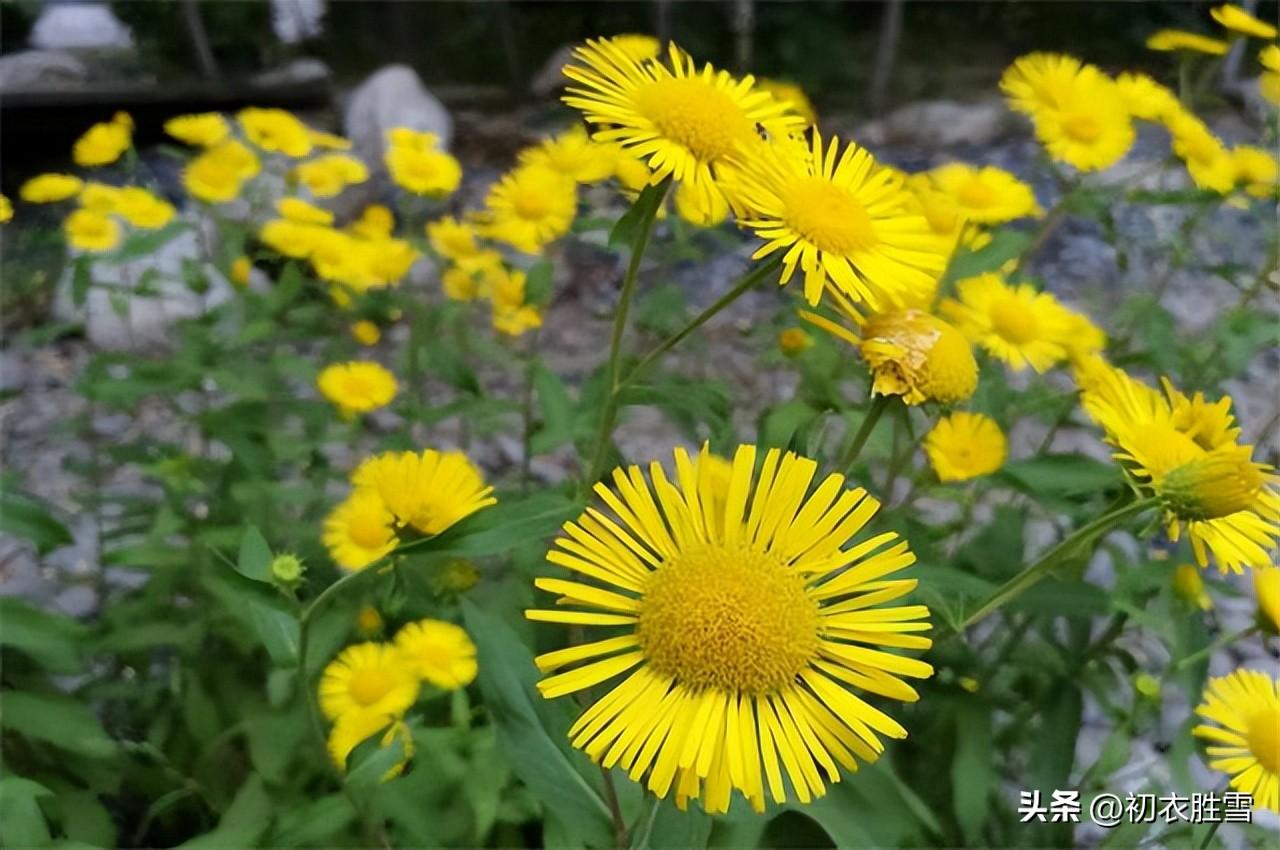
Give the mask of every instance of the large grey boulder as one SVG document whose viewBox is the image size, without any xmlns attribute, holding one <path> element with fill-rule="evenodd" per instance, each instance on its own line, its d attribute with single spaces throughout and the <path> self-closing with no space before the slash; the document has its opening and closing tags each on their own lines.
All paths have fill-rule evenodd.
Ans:
<svg viewBox="0 0 1280 850">
<path fill-rule="evenodd" d="M 27 50 L 0 57 L 0 93 L 36 91 L 73 87 L 88 82 L 90 72 L 85 63 L 71 53 L 60 50 Z"/>
<path fill-rule="evenodd" d="M 87 48 L 132 48 L 134 44 L 131 30 L 117 17 L 107 3 L 87 3 L 45 4 L 30 33 L 29 42 L 32 47 L 48 49 Z"/>
<path fill-rule="evenodd" d="M 979 145 L 990 143 L 1006 134 L 1013 125 L 1013 117 L 999 98 L 992 98 L 970 103 L 964 103 L 948 100 L 921 101 L 907 104 L 883 118 L 866 124 L 857 131 L 855 138 L 861 143 L 875 145 L 891 144 L 938 148 L 960 144 Z"/>
<path fill-rule="evenodd" d="M 452 138 L 452 120 L 446 108 L 424 85 L 414 70 L 407 65 L 397 64 L 384 67 L 366 79 L 349 96 L 344 115 L 344 132 L 353 143 L 355 152 L 370 164 L 382 164 L 386 130 L 398 127 L 406 127 L 439 135 L 442 148 L 447 148 Z"/>
</svg>

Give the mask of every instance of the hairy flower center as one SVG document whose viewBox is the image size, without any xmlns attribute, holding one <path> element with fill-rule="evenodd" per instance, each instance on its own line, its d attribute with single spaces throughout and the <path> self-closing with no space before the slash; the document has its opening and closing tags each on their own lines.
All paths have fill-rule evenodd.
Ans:
<svg viewBox="0 0 1280 850">
<path fill-rule="evenodd" d="M 1092 114 L 1077 112 L 1066 116 L 1061 123 L 1065 133 L 1074 140 L 1080 142 L 1092 142 L 1097 140 L 1101 134 L 1102 128 L 1101 122 Z"/>
<path fill-rule="evenodd" d="M 1280 709 L 1270 707 L 1258 711 L 1248 719 L 1246 740 L 1250 751 L 1267 772 L 1280 775 Z"/>
<path fill-rule="evenodd" d="M 785 688 L 814 657 L 818 643 L 818 605 L 807 593 L 802 577 L 772 556 L 746 549 L 709 546 L 680 554 L 664 563 L 649 577 L 640 611 L 637 635 L 646 659 L 657 672 L 673 676 L 686 686 L 715 688 L 758 694 Z"/>
<path fill-rule="evenodd" d="M 808 177 L 788 187 L 782 197 L 787 223 L 807 240 L 821 250 L 842 255 L 868 250 L 879 242 L 872 222 L 863 204 L 849 192 L 819 177 Z"/>
<path fill-rule="evenodd" d="M 1021 344 L 1035 340 L 1039 334 L 1039 325 L 1034 313 L 1018 300 L 1013 298 L 1003 298 L 992 304 L 990 312 L 992 327 L 998 335 L 1010 343 Z"/>
<path fill-rule="evenodd" d="M 962 204 L 967 207 L 980 209 L 993 205 L 998 198 L 994 189 L 981 179 L 975 177 L 968 180 L 959 188 L 958 197 Z"/>
<path fill-rule="evenodd" d="M 385 697 L 392 687 L 391 679 L 384 671 L 376 669 L 362 669 L 354 672 L 349 682 L 348 689 L 351 699 L 362 706 L 372 705 Z"/>
<path fill-rule="evenodd" d="M 661 135 L 685 148 L 699 160 L 706 163 L 715 162 L 733 153 L 741 142 L 749 139 L 753 132 L 753 125 L 741 107 L 727 94 L 701 78 L 672 78 L 652 82 L 637 91 L 635 97 L 638 110 L 654 124 Z"/>
</svg>

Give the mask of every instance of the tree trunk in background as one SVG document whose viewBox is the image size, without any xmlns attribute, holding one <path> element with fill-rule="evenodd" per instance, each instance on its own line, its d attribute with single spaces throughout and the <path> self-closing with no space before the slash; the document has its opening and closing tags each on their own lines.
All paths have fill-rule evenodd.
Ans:
<svg viewBox="0 0 1280 850">
<path fill-rule="evenodd" d="M 655 35 L 665 50 L 666 43 L 671 39 L 670 0 L 655 0 Z"/>
<path fill-rule="evenodd" d="M 887 0 L 883 11 L 872 77 L 868 92 L 868 103 L 871 114 L 879 116 L 884 111 L 901 33 L 903 10 L 903 0 Z"/>
<path fill-rule="evenodd" d="M 505 0 L 500 0 L 494 4 L 503 52 L 508 74 L 508 86 L 513 97 L 528 93 L 528 82 L 522 76 L 518 42 L 510 3 Z"/>
<path fill-rule="evenodd" d="M 752 66 L 754 29 L 754 0 L 734 0 L 731 23 L 731 29 L 735 36 L 735 70 L 740 74 L 745 74 L 750 72 Z"/>
<path fill-rule="evenodd" d="M 221 78 L 220 71 L 212 50 L 199 8 L 199 0 L 182 0 L 182 18 L 202 75 L 206 80 L 216 81 Z"/>
</svg>

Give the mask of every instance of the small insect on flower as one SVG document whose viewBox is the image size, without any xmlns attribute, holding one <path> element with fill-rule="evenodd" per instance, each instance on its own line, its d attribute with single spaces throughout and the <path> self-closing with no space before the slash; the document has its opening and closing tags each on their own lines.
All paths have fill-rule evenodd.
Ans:
<svg viewBox="0 0 1280 850">
<path fill-rule="evenodd" d="M 377 495 L 393 516 L 397 527 L 409 525 L 423 534 L 436 535 L 473 513 L 496 503 L 492 487 L 486 484 L 480 471 L 463 452 L 426 449 L 420 452 L 387 452 L 368 459 L 361 463 L 352 474 L 352 482 L 358 491 L 368 491 Z"/>
<path fill-rule="evenodd" d="M 440 620 L 424 619 L 404 626 L 395 635 L 395 644 L 406 664 L 424 681 L 444 690 L 456 690 L 471 683 L 477 674 L 476 648 L 464 629 L 457 625 Z"/>
<path fill-rule="evenodd" d="M 1194 735 L 1207 741 L 1208 767 L 1229 774 L 1231 789 L 1251 794 L 1256 807 L 1280 812 L 1280 682 L 1263 671 L 1243 669 L 1209 681 L 1196 713 L 1209 722 L 1198 725 L 1192 730 Z"/>
<path fill-rule="evenodd" d="M 932 467 L 940 480 L 946 482 L 963 481 L 991 474 L 1002 466 L 1007 455 L 1007 440 L 995 420 L 982 414 L 959 411 L 942 418 L 926 436 L 923 445 Z"/>
<path fill-rule="evenodd" d="M 333 364 L 323 369 L 317 379 L 317 386 L 323 396 L 339 408 L 344 417 L 349 418 L 385 407 L 396 397 L 397 383 L 392 373 L 380 364 L 370 361 L 352 361 L 345 363 Z"/>
<path fill-rule="evenodd" d="M 69 174 L 47 173 L 35 176 L 24 182 L 19 189 L 19 198 L 29 203 L 53 203 L 76 197 L 81 191 L 84 184 L 80 178 Z"/>
<path fill-rule="evenodd" d="M 367 642 L 347 647 L 324 669 L 319 683 L 318 694 L 321 710 L 328 719 L 335 720 L 350 716 L 399 717 L 416 701 L 419 691 L 419 680 L 394 646 L 386 643 Z"/>
<path fill-rule="evenodd" d="M 535 586 L 556 596 L 556 606 L 525 613 L 535 621 L 608 628 L 610 637 L 540 655 L 535 662 L 548 676 L 537 685 L 544 698 L 557 698 L 624 677 L 583 713 L 568 731 L 572 744 L 607 769 L 618 766 L 662 799 L 673 793 L 678 807 L 698 798 L 708 813 L 726 812 L 735 788 L 760 812 L 768 795 L 779 804 L 787 801 L 783 770 L 798 801 L 810 802 L 860 761 L 873 762 L 885 748 L 881 736 L 904 739 L 907 730 L 854 691 L 911 702 L 919 695 L 903 678 L 928 678 L 931 665 L 884 649 L 928 649 L 929 610 L 923 605 L 882 606 L 910 593 L 917 581 L 890 577 L 916 560 L 906 544 L 888 531 L 845 549 L 880 507 L 862 488 L 846 490 L 844 476 L 832 473 L 812 489 L 817 462 L 775 449 L 767 451 L 757 474 L 755 446 L 739 446 L 725 478 L 705 450 L 696 459 L 677 448 L 675 484 L 656 461 L 646 477 L 639 467 L 619 468 L 595 489 L 612 516 L 592 507 L 566 528 L 546 558 L 591 582 L 539 577 Z"/>
</svg>

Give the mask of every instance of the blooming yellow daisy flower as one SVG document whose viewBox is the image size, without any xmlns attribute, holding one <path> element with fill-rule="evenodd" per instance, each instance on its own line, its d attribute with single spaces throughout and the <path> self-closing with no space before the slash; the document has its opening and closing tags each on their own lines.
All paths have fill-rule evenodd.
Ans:
<svg viewBox="0 0 1280 850">
<path fill-rule="evenodd" d="M 1066 324 L 1063 337 L 1058 340 L 1066 350 L 1068 360 L 1073 366 L 1077 366 L 1098 356 L 1107 347 L 1107 334 L 1085 314 L 1063 307 L 1066 318 Z"/>
<path fill-rule="evenodd" d="M 294 158 L 304 157 L 311 153 L 313 145 L 311 132 L 302 121 L 286 110 L 275 108 L 248 107 L 240 111 L 236 117 L 248 140 L 261 149 Z"/>
<path fill-rule="evenodd" d="M 1258 19 L 1242 8 L 1233 4 L 1224 4 L 1212 9 L 1210 13 L 1214 20 L 1230 31 L 1263 39 L 1275 39 L 1277 35 L 1277 28 L 1272 25 Z"/>
<path fill-rule="evenodd" d="M 7 196 L 0 194 L 0 224 L 8 223 L 13 218 L 13 209 L 11 201 Z"/>
<path fill-rule="evenodd" d="M 543 166 L 519 166 L 505 175 L 490 189 L 485 202 L 486 211 L 478 229 L 482 235 L 510 245 L 525 253 L 536 254 L 547 244 L 569 232 L 577 210 L 577 193 L 574 181 Z"/>
<path fill-rule="evenodd" d="M 811 101 L 801 87 L 794 83 L 778 79 L 760 78 L 756 82 L 757 88 L 770 94 L 779 102 L 804 119 L 805 123 L 809 125 L 817 124 L 817 115 Z"/>
<path fill-rule="evenodd" d="M 1171 136 L 1173 152 L 1183 161 L 1193 182 L 1197 187 L 1225 194 L 1231 191 L 1235 183 L 1236 165 L 1228 149 L 1207 127 L 1199 118 L 1188 112 L 1180 109 L 1169 117 L 1166 124 Z"/>
<path fill-rule="evenodd" d="M 1126 108 L 1134 118 L 1150 121 L 1163 121 L 1181 108 L 1177 96 L 1170 89 L 1154 80 L 1146 74 L 1139 73 L 1123 72 L 1116 79 L 1118 90 Z"/>
<path fill-rule="evenodd" d="M 414 742 L 408 726 L 403 721 L 391 716 L 362 713 L 350 713 L 339 718 L 330 733 L 328 740 L 328 750 L 331 758 L 339 770 L 345 771 L 350 754 L 362 743 L 377 734 L 384 733 L 378 744 L 382 748 L 390 747 L 399 739 L 403 748 L 403 758 L 385 772 L 379 781 L 386 782 L 401 774 L 414 753 Z"/>
<path fill-rule="evenodd" d="M 1003 72 L 999 85 L 1009 101 L 1010 108 L 1026 115 L 1033 116 L 1046 109 L 1060 109 L 1067 100 L 1085 63 L 1070 55 L 1035 52 L 1018 58 Z"/>
<path fill-rule="evenodd" d="M 964 481 L 991 474 L 1002 466 L 1007 455 L 1006 438 L 995 420 L 982 414 L 958 411 L 940 419 L 925 437 L 923 447 L 939 480 L 945 482 Z"/>
<path fill-rule="evenodd" d="M 1005 170 L 992 166 L 977 167 L 958 162 L 946 164 L 927 173 L 937 189 L 955 199 L 959 214 L 969 221 L 987 225 L 1005 223 L 1019 218 L 1042 215 L 1042 211 L 1037 202 L 1031 186 Z"/>
<path fill-rule="evenodd" d="M 461 183 L 462 169 L 456 158 L 438 147 L 439 139 L 437 135 L 400 127 L 387 131 L 388 146 L 384 154 L 384 162 L 393 181 L 402 188 L 414 194 L 433 197 L 447 196 L 456 190 Z"/>
<path fill-rule="evenodd" d="M 797 356 L 814 345 L 812 337 L 800 327 L 790 327 L 782 330 L 778 335 L 777 342 L 780 351 L 787 357 L 793 357 Z"/>
<path fill-rule="evenodd" d="M 1273 104 L 1280 104 L 1280 46 L 1273 44 L 1262 49 L 1259 54 L 1259 60 L 1264 69 L 1259 78 L 1259 89 L 1264 98 Z"/>
<path fill-rule="evenodd" d="M 1280 812 L 1280 682 L 1264 672 L 1252 670 L 1238 670 L 1226 676 L 1211 679 L 1206 687 L 1202 704 L 1195 711 L 1208 722 L 1197 726 L 1192 730 L 1194 735 L 1211 743 L 1206 748 L 1210 768 L 1229 774 L 1231 788 L 1252 795 L 1254 806 Z"/>
<path fill-rule="evenodd" d="M 231 131 L 230 125 L 221 113 L 210 112 L 177 116 L 166 121 L 163 126 L 166 133 L 172 137 L 188 145 L 202 147 L 209 147 L 220 144 L 228 139 Z"/>
<path fill-rule="evenodd" d="M 211 203 L 226 203 L 238 197 L 245 182 L 258 174 L 260 167 L 258 157 L 244 144 L 234 139 L 208 149 L 191 160 L 183 172 L 183 183 L 188 192 L 197 199 Z"/>
<path fill-rule="evenodd" d="M 345 363 L 333 364 L 322 370 L 317 379 L 317 386 L 321 393 L 348 417 L 376 410 L 389 404 L 396 395 L 397 385 L 393 374 L 380 364 L 370 361 L 354 361 Z"/>
<path fill-rule="evenodd" d="M 1280 633 L 1280 567 L 1271 566 L 1255 570 L 1253 583 L 1256 597 L 1259 617 L 1266 629 L 1272 633 Z"/>
<path fill-rule="evenodd" d="M 368 167 L 361 160 L 347 154 L 333 153 L 314 158 L 295 167 L 292 172 L 295 179 L 307 188 L 315 197 L 332 197 L 338 195 L 349 186 L 365 182 L 369 177 Z"/>
<path fill-rule="evenodd" d="M 228 277 L 231 282 L 237 286 L 242 288 L 248 286 L 253 268 L 252 262 L 248 256 L 244 255 L 239 255 L 233 261 L 229 269 Z"/>
<path fill-rule="evenodd" d="M 351 571 L 363 569 L 393 551 L 398 542 L 394 529 L 395 519 L 376 492 L 357 489 L 331 511 L 323 523 L 322 540 L 334 562 L 343 569 Z"/>
<path fill-rule="evenodd" d="M 446 296 L 452 300 L 468 302 L 480 297 L 487 297 L 509 275 L 499 252 L 490 250 L 483 250 L 474 255 L 460 258 L 445 269 L 441 276 L 442 288 Z"/>
<path fill-rule="evenodd" d="M 752 255 L 755 260 L 784 249 L 781 284 L 786 285 L 798 266 L 804 273 L 804 294 L 811 305 L 817 305 L 828 280 L 855 303 L 865 303 L 875 311 L 912 302 L 931 292 L 948 259 L 951 245 L 935 234 L 923 216 L 909 209 L 910 196 L 897 172 L 878 167 L 869 152 L 850 142 L 841 152 L 839 140 L 833 137 L 825 147 L 820 133 L 814 129 L 810 148 L 797 144 L 760 145 L 733 170 L 731 196 L 750 212 L 739 222 L 769 241 Z"/>
<path fill-rule="evenodd" d="M 287 196 L 279 199 L 276 204 L 277 211 L 285 220 L 301 224 L 330 225 L 334 222 L 334 214 L 330 211 L 314 205 L 295 197 Z"/>
<path fill-rule="evenodd" d="M 1225 55 L 1229 47 L 1226 41 L 1175 29 L 1161 29 L 1147 38 L 1146 47 L 1152 50 L 1167 52 L 1183 50 L 1217 56 Z"/>
<path fill-rule="evenodd" d="M 1117 449 L 1115 456 L 1140 486 L 1149 488 L 1163 503 L 1169 536 L 1176 542 L 1185 531 L 1198 564 L 1207 566 L 1211 554 L 1223 572 L 1271 565 L 1270 554 L 1280 536 L 1280 493 L 1270 467 L 1252 461 L 1252 447 L 1236 443 L 1240 433 L 1231 414 L 1229 397 L 1210 405 L 1202 395 L 1187 397 L 1166 381 L 1163 394 L 1100 360 L 1076 373 L 1082 385 L 1082 409 L 1104 430 L 1107 441 Z"/>
<path fill-rule="evenodd" d="M 84 183 L 80 178 L 70 174 L 52 173 L 44 173 L 28 179 L 19 187 L 19 198 L 30 203 L 53 203 L 76 197 L 82 190 Z"/>
<path fill-rule="evenodd" d="M 163 227 L 171 221 L 177 212 L 173 205 L 141 187 L 125 187 L 118 192 L 113 210 L 135 227 L 146 229 L 157 229 Z"/>
<path fill-rule="evenodd" d="M 1235 182 L 1247 193 L 1258 198 L 1267 198 L 1275 194 L 1279 169 L 1275 156 L 1268 150 L 1258 147 L 1246 145 L 1238 145 L 1230 151 L 1235 173 Z"/>
<path fill-rule="evenodd" d="M 328 719 L 335 720 L 349 716 L 400 717 L 416 701 L 419 691 L 419 680 L 392 644 L 366 642 L 347 647 L 324 669 L 319 683 L 318 694 L 321 710 Z"/>
<path fill-rule="evenodd" d="M 694 184 L 690 183 L 679 183 L 675 189 L 673 201 L 677 215 L 684 221 L 701 228 L 709 228 L 717 226 L 726 221 L 730 212 L 728 201 L 722 195 L 705 198 L 700 196 Z"/>
<path fill-rule="evenodd" d="M 477 675 L 476 648 L 464 629 L 454 624 L 438 620 L 425 619 L 403 626 L 395 635 L 395 645 L 404 661 L 416 675 L 428 683 L 445 690 L 455 690 L 471 683 Z"/>
<path fill-rule="evenodd" d="M 1206 611 L 1212 609 L 1212 600 L 1205 586 L 1200 568 L 1193 564 L 1181 564 L 1175 568 L 1172 574 L 1172 587 L 1175 595 L 1196 608 Z"/>
<path fill-rule="evenodd" d="M 359 217 L 348 225 L 346 229 L 349 233 L 367 240 L 374 240 L 390 238 L 395 230 L 395 216 L 389 208 L 380 204 L 370 204 L 363 209 Z"/>
<path fill-rule="evenodd" d="M 510 337 L 518 337 L 531 330 L 541 327 L 542 323 L 542 312 L 532 305 L 523 305 L 515 308 L 499 308 L 495 306 L 492 318 L 492 326 L 499 332 Z"/>
<path fill-rule="evenodd" d="M 1104 169 L 1120 160 L 1130 150 L 1135 138 L 1135 132 L 1123 97 L 1117 84 L 1093 65 L 1083 65 L 1072 79 L 1055 94 L 1056 106 L 1040 108 L 1032 116 L 1037 137 L 1053 159 L 1071 165 L 1084 173 Z"/>
<path fill-rule="evenodd" d="M 885 746 L 880 737 L 904 738 L 907 730 L 853 691 L 912 702 L 918 693 L 902 679 L 930 677 L 931 665 L 884 649 L 927 650 L 928 610 L 924 605 L 877 607 L 910 593 L 917 581 L 885 578 L 915 562 L 906 542 L 888 531 L 844 549 L 880 507 L 863 489 L 846 490 L 844 476 L 832 473 L 811 490 L 818 463 L 772 448 L 756 474 L 757 448 L 745 444 L 736 451 L 726 494 L 711 476 L 705 450 L 696 460 L 677 448 L 675 484 L 656 461 L 650 465 L 648 481 L 638 466 L 614 470 L 611 486 L 595 485 L 610 514 L 591 508 L 565 528 L 546 558 L 591 582 L 539 577 L 534 584 L 557 597 L 555 607 L 525 612 L 532 621 L 610 627 L 610 637 L 538 656 L 536 663 L 548 676 L 537 685 L 547 699 L 573 694 L 625 675 L 606 695 L 584 711 L 568 732 L 572 743 L 605 768 L 621 767 L 661 799 L 672 793 L 679 808 L 698 798 L 708 813 L 726 812 L 735 788 L 760 812 L 767 792 L 778 804 L 787 801 L 783 770 L 798 801 L 809 802 L 861 761 L 874 761 Z"/>
<path fill-rule="evenodd" d="M 661 51 L 661 45 L 658 39 L 649 35 L 628 33 L 612 36 L 610 40 L 615 46 L 636 61 L 640 62 L 657 58 Z"/>
<path fill-rule="evenodd" d="M 612 39 L 589 40 L 573 54 L 582 65 L 568 64 L 562 72 L 577 84 L 568 86 L 563 102 L 581 110 L 589 122 L 601 127 L 593 137 L 599 141 L 615 142 L 634 155 L 648 160 L 654 184 L 667 177 L 690 184 L 693 202 L 706 209 L 703 218 L 710 218 L 710 210 L 722 199 L 721 170 L 743 145 L 758 139 L 756 125 L 762 125 L 770 135 L 780 136 L 803 128 L 804 120 L 766 92 L 755 88 L 751 76 L 739 80 L 707 64 L 699 71 L 692 57 L 673 44 L 669 46 L 669 63 L 637 60 Z"/>
<path fill-rule="evenodd" d="M 350 329 L 353 337 L 359 344 L 366 346 L 374 346 L 381 340 L 381 332 L 378 326 L 374 322 L 366 320 L 361 320 L 352 324 Z"/>
<path fill-rule="evenodd" d="M 545 167 L 579 183 L 590 184 L 605 180 L 613 175 L 616 150 L 614 146 L 595 142 L 589 138 L 584 127 L 576 125 L 561 134 L 522 151 L 519 156 L 519 162 L 523 165 L 533 165 Z"/>
<path fill-rule="evenodd" d="M 336 134 L 315 130 L 308 127 L 308 135 L 313 145 L 318 148 L 330 150 L 337 150 L 342 151 L 349 150 L 353 147 L 353 143 L 348 139 Z"/>
<path fill-rule="evenodd" d="M 326 246 L 337 248 L 339 242 L 344 235 L 324 226 L 301 223 L 281 218 L 267 221 L 259 233 L 259 237 L 263 243 L 284 256 L 299 259 L 308 258 Z M 350 257 L 352 252 L 346 251 L 343 256 Z"/>
<path fill-rule="evenodd" d="M 477 233 L 473 224 L 461 222 L 451 216 L 446 216 L 426 224 L 425 229 L 429 243 L 437 253 L 446 258 L 456 260 L 476 256 L 481 250 L 476 241 Z"/>
<path fill-rule="evenodd" d="M 107 215 L 85 209 L 76 209 L 64 219 L 63 226 L 64 234 L 69 244 L 77 250 L 95 253 L 109 251 L 117 247 L 122 240 L 122 230 L 118 222 Z"/>
<path fill-rule="evenodd" d="M 496 503 L 492 487 L 486 485 L 481 472 L 463 452 L 428 449 L 419 452 L 387 452 L 365 460 L 353 473 L 352 482 L 357 489 L 376 493 L 394 517 L 397 526 L 410 525 L 423 534 L 436 535 L 475 512 Z"/>
<path fill-rule="evenodd" d="M 110 122 L 101 122 L 94 125 L 73 144 L 73 159 L 76 164 L 85 167 L 97 167 L 115 162 L 132 144 L 133 121 L 127 113 L 117 112 Z"/>
<path fill-rule="evenodd" d="M 1019 371 L 1029 366 L 1038 372 L 1044 372 L 1067 357 L 1065 341 L 1071 326 L 1070 314 L 1051 294 L 1038 291 L 1029 283 L 1009 284 L 996 274 L 987 273 L 956 283 L 958 299 L 945 299 L 939 307 L 942 315 L 952 320 L 967 337 L 991 354 Z"/>
</svg>

